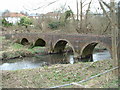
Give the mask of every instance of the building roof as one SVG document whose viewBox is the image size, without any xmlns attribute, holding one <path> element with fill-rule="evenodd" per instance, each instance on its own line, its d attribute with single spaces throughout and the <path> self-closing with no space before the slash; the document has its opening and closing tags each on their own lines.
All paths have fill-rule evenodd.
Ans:
<svg viewBox="0 0 120 90">
<path fill-rule="evenodd" d="M 27 16 L 25 14 L 21 13 L 15 13 L 17 12 L 13 13 L 11 12 L 9 13 L 5 13 L 4 16 L 7 17 L 18 17 Z"/>
<path fill-rule="evenodd" d="M 52 12 L 48 12 L 47 14 L 46 12 L 46 17 L 47 15 L 50 16 L 57 16 L 58 13 Z"/>
</svg>

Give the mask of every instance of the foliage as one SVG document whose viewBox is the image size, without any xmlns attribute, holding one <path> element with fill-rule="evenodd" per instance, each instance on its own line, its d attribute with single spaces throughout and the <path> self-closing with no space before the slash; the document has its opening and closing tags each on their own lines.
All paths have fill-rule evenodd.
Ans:
<svg viewBox="0 0 120 90">
<path fill-rule="evenodd" d="M 54 29 L 58 29 L 60 27 L 65 26 L 65 23 L 67 23 L 67 19 L 72 16 L 73 13 L 72 10 L 67 10 L 64 15 L 64 17 L 62 21 L 62 16 L 59 21 L 54 21 L 48 24 L 49 26 L 49 28 Z"/>
<path fill-rule="evenodd" d="M 14 24 L 9 22 L 5 19 L 6 18 L 2 19 L 2 24 L 4 27 L 8 27 L 13 25 Z"/>
<path fill-rule="evenodd" d="M 6 37 L 0 36 L 0 41 L 4 40 L 5 38 Z"/>
<path fill-rule="evenodd" d="M 55 21 L 57 22 L 53 22 L 49 23 L 49 27 L 52 29 L 56 29 L 60 27 L 60 26 L 64 26 L 66 24 L 63 22 Z"/>
<path fill-rule="evenodd" d="M 15 49 L 22 49 L 23 47 L 23 45 L 17 43 L 13 43 L 15 44 L 12 44 L 12 48 Z"/>
<path fill-rule="evenodd" d="M 65 21 L 73 14 L 72 10 L 67 10 L 65 13 Z"/>
<path fill-rule="evenodd" d="M 17 24 L 20 25 L 27 27 L 26 28 L 30 25 L 32 24 L 32 20 L 30 18 L 23 16 L 25 17 L 21 17 L 20 22 Z"/>
</svg>

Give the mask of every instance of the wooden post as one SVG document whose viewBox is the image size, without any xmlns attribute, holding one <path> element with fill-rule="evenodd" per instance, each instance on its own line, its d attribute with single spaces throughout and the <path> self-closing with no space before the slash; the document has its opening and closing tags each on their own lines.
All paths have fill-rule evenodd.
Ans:
<svg viewBox="0 0 120 90">
<path fill-rule="evenodd" d="M 112 38 L 112 54 L 114 62 L 114 66 L 118 66 L 118 62 L 117 53 L 117 42 L 118 32 L 118 28 L 116 22 L 117 18 L 116 20 L 115 9 L 115 5 L 114 0 L 110 0 L 110 4 L 112 9 L 111 12 L 111 19 L 113 24 L 111 24 L 111 28 L 112 34 L 111 32 L 112 36 L 111 34 Z"/>
<path fill-rule="evenodd" d="M 80 30 L 82 30 L 82 18 L 83 16 L 82 13 L 83 15 L 82 11 L 83 13 L 82 8 L 83 5 L 82 0 L 80 2 L 80 11 L 81 9 L 80 16 Z"/>
<path fill-rule="evenodd" d="M 118 62 L 120 62 L 120 1 L 118 3 L 118 13 L 117 11 L 118 15 L 117 19 L 118 23 L 118 38 L 117 39 L 119 40 L 118 43 Z"/>
<path fill-rule="evenodd" d="M 88 25 L 87 25 L 88 13 L 89 12 L 92 1 L 92 0 L 89 2 L 89 4 L 87 10 L 86 9 L 85 21 L 86 29 Z"/>
<path fill-rule="evenodd" d="M 77 10 L 77 22 L 78 20 L 78 11 L 79 13 L 78 8 L 78 0 L 76 0 Z"/>
<path fill-rule="evenodd" d="M 120 2 L 119 0 L 118 7 L 118 24 L 119 34 L 120 32 Z"/>
</svg>

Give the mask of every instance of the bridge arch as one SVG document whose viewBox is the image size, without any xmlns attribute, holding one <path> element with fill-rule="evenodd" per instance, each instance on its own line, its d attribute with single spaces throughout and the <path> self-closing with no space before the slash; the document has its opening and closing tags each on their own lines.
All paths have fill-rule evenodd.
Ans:
<svg viewBox="0 0 120 90">
<path fill-rule="evenodd" d="M 29 43 L 28 39 L 26 38 L 21 38 L 23 39 L 19 42 L 23 45 L 28 45 Z"/>
<path fill-rule="evenodd" d="M 34 46 L 38 46 L 45 47 L 46 45 L 46 43 L 44 39 L 40 38 L 39 38 L 35 41 Z"/>
<path fill-rule="evenodd" d="M 72 48 L 73 54 L 75 54 L 75 50 L 73 46 L 70 42 L 71 41 L 69 41 L 65 39 L 61 39 L 57 40 L 53 46 L 53 52 L 57 52 L 55 53 L 59 52 L 63 52 L 67 44 L 70 44 L 68 45 Z"/>
<path fill-rule="evenodd" d="M 111 47 L 108 47 L 105 43 L 98 41 L 94 41 L 92 42 L 86 43 L 81 50 L 80 55 L 81 55 L 81 59 L 87 61 L 93 61 L 93 52 L 96 46 L 99 44 L 103 45 L 109 52 L 112 58 L 112 52 L 110 48 Z"/>
</svg>

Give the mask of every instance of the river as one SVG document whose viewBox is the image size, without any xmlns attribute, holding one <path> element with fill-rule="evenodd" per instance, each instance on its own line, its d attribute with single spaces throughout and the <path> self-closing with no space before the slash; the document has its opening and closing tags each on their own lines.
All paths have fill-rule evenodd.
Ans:
<svg viewBox="0 0 120 90">
<path fill-rule="evenodd" d="M 41 55 L 34 57 L 29 57 L 16 59 L 4 61 L 0 64 L 0 70 L 13 70 L 24 69 L 28 69 L 40 67 L 47 65 L 58 64 L 65 64 L 69 63 L 73 64 L 74 62 L 73 55 L 71 54 L 66 55 L 64 54 L 54 54 L 50 55 L 43 55 L 39 56 Z M 93 54 L 93 60 L 94 62 L 100 60 L 110 59 L 111 57 L 108 51 L 104 51 L 102 52 L 98 52 Z"/>
</svg>

